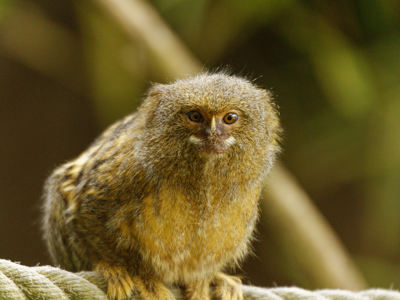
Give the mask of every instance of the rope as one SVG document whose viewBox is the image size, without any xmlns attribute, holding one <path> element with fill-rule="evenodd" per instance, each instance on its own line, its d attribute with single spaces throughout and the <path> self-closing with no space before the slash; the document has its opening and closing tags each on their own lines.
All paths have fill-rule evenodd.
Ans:
<svg viewBox="0 0 400 300">
<path fill-rule="evenodd" d="M 106 285 L 101 276 L 93 272 L 85 272 L 73 273 L 57 268 L 49 266 L 45 266 L 27 267 L 4 259 L 0 259 L 0 300 L 89 300 L 108 300 L 105 293 Z M 341 290 L 322 290 L 310 291 L 295 287 L 263 288 L 248 286 L 243 286 L 244 295 L 246 300 L 302 300 L 306 299 L 317 300 L 400 300 L 400 292 L 392 290 L 377 289 L 373 289 L 356 292 Z M 177 299 L 184 299 L 178 289 L 173 289 L 173 292 Z"/>
</svg>

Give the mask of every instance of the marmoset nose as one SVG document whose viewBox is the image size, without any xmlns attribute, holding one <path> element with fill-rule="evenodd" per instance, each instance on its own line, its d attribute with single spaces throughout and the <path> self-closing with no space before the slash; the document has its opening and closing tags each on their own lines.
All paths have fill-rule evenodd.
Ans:
<svg viewBox="0 0 400 300">
<path fill-rule="evenodd" d="M 215 117 L 212 117 L 209 126 L 207 126 L 205 131 L 208 136 L 213 136 L 220 137 L 220 138 L 225 136 L 225 133 L 221 125 L 216 119 Z"/>
</svg>

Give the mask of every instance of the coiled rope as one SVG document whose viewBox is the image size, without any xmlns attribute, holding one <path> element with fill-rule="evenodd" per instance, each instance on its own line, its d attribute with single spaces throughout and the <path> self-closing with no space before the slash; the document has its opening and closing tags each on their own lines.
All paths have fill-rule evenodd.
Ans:
<svg viewBox="0 0 400 300">
<path fill-rule="evenodd" d="M 16 299 L 21 300 L 90 300 L 107 300 L 105 292 L 106 286 L 104 281 L 101 276 L 93 272 L 85 272 L 73 273 L 57 268 L 49 266 L 44 266 L 28 267 L 12 262 L 8 260 L 0 259 L 0 300 L 12 300 Z M 377 289 L 372 289 L 358 292 L 354 292 L 341 290 L 322 290 L 310 291 L 295 287 L 263 288 L 248 286 L 243 286 L 244 295 L 246 300 L 283 300 L 297 300 L 301 299 L 326 300 L 400 300 L 400 292 L 391 290 Z M 183 299 L 179 290 L 175 289 L 173 291 L 177 299 Z"/>
</svg>

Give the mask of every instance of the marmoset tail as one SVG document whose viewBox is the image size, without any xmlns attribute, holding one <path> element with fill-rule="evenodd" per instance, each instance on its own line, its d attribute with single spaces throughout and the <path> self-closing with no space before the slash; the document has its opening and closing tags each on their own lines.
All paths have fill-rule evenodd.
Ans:
<svg viewBox="0 0 400 300">
<path fill-rule="evenodd" d="M 203 74 L 169 84 L 153 85 L 139 110 L 111 126 L 81 155 L 57 168 L 46 182 L 44 197 L 44 236 L 54 263 L 70 271 L 93 270 L 102 274 L 107 282 L 109 299 L 126 300 L 137 294 L 147 300 L 167 300 L 175 298 L 166 286 L 176 285 L 183 287 L 186 299 L 209 300 L 212 292 L 217 299 L 242 299 L 240 279 L 222 273 L 223 268 L 237 264 L 246 254 L 257 217 L 257 208 L 262 182 L 272 165 L 277 152 L 280 128 L 276 109 L 269 93 L 244 78 L 219 74 Z"/>
</svg>

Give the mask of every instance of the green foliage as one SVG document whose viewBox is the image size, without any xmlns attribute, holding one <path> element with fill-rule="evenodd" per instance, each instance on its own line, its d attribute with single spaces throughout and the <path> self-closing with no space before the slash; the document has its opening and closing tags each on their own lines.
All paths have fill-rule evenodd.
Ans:
<svg viewBox="0 0 400 300">
<path fill-rule="evenodd" d="M 12 1 L 9 0 L 1 0 L 0 3 L 0 18 L 6 13 L 7 13 L 9 7 L 9 3 Z"/>
</svg>

